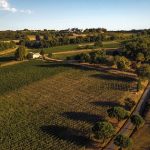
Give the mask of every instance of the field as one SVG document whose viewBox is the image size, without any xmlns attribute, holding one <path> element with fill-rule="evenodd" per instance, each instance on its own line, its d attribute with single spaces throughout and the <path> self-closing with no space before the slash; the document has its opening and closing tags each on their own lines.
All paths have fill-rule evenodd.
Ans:
<svg viewBox="0 0 150 150">
<path fill-rule="evenodd" d="M 78 46 L 79 45 L 67 45 L 63 46 L 59 46 L 48 48 L 44 48 L 45 53 L 53 53 L 56 52 L 54 53 L 59 52 L 68 51 L 72 51 L 77 50 Z M 32 52 L 40 52 L 40 50 L 33 50 L 31 49 Z"/>
<path fill-rule="evenodd" d="M 45 53 L 51 53 L 49 52 L 54 53 L 60 52 L 71 51 L 76 51 L 74 50 L 79 51 L 81 50 L 78 48 L 80 44 L 79 45 L 77 44 L 73 45 L 69 45 L 59 46 L 48 48 L 44 48 Z M 120 42 L 114 41 L 106 41 L 108 42 L 103 42 L 103 48 L 116 48 L 120 47 Z M 40 50 L 34 49 L 35 50 L 31 49 L 32 52 L 40 52 Z M 92 45 L 89 43 L 85 44 L 82 45 Z"/>
<path fill-rule="evenodd" d="M 1 102 L 0 109 L 1 110 L 0 117 L 1 126 L 0 127 L 0 149 L 2 150 L 11 149 L 20 150 L 22 147 L 27 150 L 35 149 L 54 150 L 67 150 L 78 149 L 85 146 L 88 140 L 87 135 L 92 127 L 93 123 L 105 117 L 107 108 L 110 106 L 120 105 L 126 96 L 130 96 L 130 94 L 127 90 L 131 81 L 127 78 L 117 77 L 107 73 L 98 72 L 93 70 L 88 70 L 67 65 L 51 64 L 38 61 L 32 61 L 9 67 L 5 67 L 0 70 L 0 104 Z"/>
</svg>

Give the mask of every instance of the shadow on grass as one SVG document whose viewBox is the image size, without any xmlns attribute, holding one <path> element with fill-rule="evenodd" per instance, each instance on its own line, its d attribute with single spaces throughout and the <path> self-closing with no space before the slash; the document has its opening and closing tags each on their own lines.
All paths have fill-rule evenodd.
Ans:
<svg viewBox="0 0 150 150">
<path fill-rule="evenodd" d="M 114 74 L 116 75 L 110 74 L 104 74 L 100 73 L 102 74 L 97 74 L 90 76 L 98 79 L 110 80 L 114 81 L 113 80 L 117 81 L 128 82 L 138 81 L 134 78 L 136 77 L 133 77 L 125 75 L 121 75 L 117 74 L 119 75 Z"/>
<path fill-rule="evenodd" d="M 0 62 L 6 62 L 10 61 L 15 60 L 15 57 L 13 56 L 1 56 L 0 58 Z"/>
<path fill-rule="evenodd" d="M 48 125 L 50 126 L 44 126 L 40 127 L 41 131 L 47 134 L 55 137 L 61 140 L 63 140 L 74 144 L 78 146 L 85 146 L 89 141 L 90 143 L 90 139 L 86 138 L 88 137 L 83 136 L 83 134 L 78 130 L 62 126 L 52 125 Z"/>
<path fill-rule="evenodd" d="M 64 62 L 59 63 L 61 62 L 55 63 L 51 62 L 53 63 L 47 62 L 43 65 L 37 65 L 35 66 L 42 67 L 52 67 L 50 68 L 57 67 L 63 67 L 76 69 L 80 70 L 78 69 L 86 71 L 92 70 L 96 70 L 95 69 L 89 68 L 82 66 L 80 66 L 71 64 L 63 63 Z"/>
<path fill-rule="evenodd" d="M 95 102 L 91 102 L 91 104 L 95 106 L 108 107 L 125 107 L 117 102 L 113 102 L 101 101 L 97 101 Z"/>
<path fill-rule="evenodd" d="M 62 114 L 63 116 L 69 119 L 77 121 L 83 121 L 94 124 L 96 122 L 101 120 L 105 120 L 103 119 L 105 118 L 99 115 L 90 114 L 82 112 L 66 112 Z"/>
</svg>

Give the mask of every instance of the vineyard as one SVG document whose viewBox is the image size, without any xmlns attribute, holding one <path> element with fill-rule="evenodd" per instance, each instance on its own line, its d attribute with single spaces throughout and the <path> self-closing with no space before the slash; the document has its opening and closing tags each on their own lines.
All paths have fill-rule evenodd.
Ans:
<svg viewBox="0 0 150 150">
<path fill-rule="evenodd" d="M 0 73 L 0 112 L 1 110 L 0 119 L 1 124 L 0 129 L 0 149 L 3 150 L 10 149 L 19 150 L 23 149 L 28 150 L 34 150 L 38 149 L 49 150 L 74 150 L 84 148 L 89 141 L 88 136 L 93 125 L 97 121 L 105 118 L 107 109 L 112 106 L 122 105 L 125 98 L 131 96 L 130 85 L 133 81 L 125 78 L 111 76 L 111 74 L 81 68 L 63 64 L 52 64 L 39 61 L 32 61 L 5 68 L 1 68 Z"/>
</svg>

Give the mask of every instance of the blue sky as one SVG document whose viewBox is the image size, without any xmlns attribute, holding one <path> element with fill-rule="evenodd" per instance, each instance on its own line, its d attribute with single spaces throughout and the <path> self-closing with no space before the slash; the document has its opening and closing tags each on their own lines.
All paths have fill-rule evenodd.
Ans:
<svg viewBox="0 0 150 150">
<path fill-rule="evenodd" d="M 0 30 L 5 30 L 10 29 L 14 30 L 27 28 L 30 29 L 64 29 L 76 27 L 81 28 L 90 28 L 103 27 L 109 30 L 118 30 L 125 29 L 123 30 L 135 29 L 139 29 L 150 28 L 150 0 L 0 0 Z"/>
</svg>

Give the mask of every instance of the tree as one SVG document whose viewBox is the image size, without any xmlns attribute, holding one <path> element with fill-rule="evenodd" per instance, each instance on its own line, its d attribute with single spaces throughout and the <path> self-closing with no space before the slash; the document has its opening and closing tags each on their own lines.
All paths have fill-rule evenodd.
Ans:
<svg viewBox="0 0 150 150">
<path fill-rule="evenodd" d="M 141 67 L 137 68 L 137 72 L 136 70 L 138 76 L 140 77 L 138 78 L 144 79 L 148 79 L 149 81 L 150 75 L 150 65 L 146 64 L 147 65 L 142 65 Z"/>
<path fill-rule="evenodd" d="M 94 133 L 94 137 L 99 140 L 102 139 L 102 140 L 104 144 L 105 140 L 113 136 L 113 135 L 115 131 L 113 126 L 109 122 L 103 121 L 99 121 L 101 122 L 98 122 L 93 126 L 92 131 Z"/>
<path fill-rule="evenodd" d="M 131 63 L 130 60 L 123 56 L 122 57 L 118 56 L 115 57 L 115 63 L 116 61 L 117 68 L 122 70 L 130 68 Z"/>
<path fill-rule="evenodd" d="M 144 54 L 142 53 L 138 53 L 136 57 L 136 61 L 140 62 L 144 62 L 145 60 Z"/>
<path fill-rule="evenodd" d="M 122 148 L 129 148 L 132 144 L 132 140 L 129 138 L 125 136 L 120 134 L 121 135 L 116 136 L 116 138 L 114 140 L 114 144 L 119 147 L 119 150 L 122 150 Z"/>
<path fill-rule="evenodd" d="M 134 126 L 135 126 L 135 129 L 137 132 L 138 128 L 139 128 L 144 125 L 144 119 L 139 115 L 134 115 L 131 117 L 131 121 Z"/>
<path fill-rule="evenodd" d="M 111 118 L 115 118 L 119 121 L 118 122 L 127 118 L 128 116 L 128 110 L 127 112 L 124 108 L 120 107 L 114 107 L 107 110 L 107 112 L 109 117 Z"/>
<path fill-rule="evenodd" d="M 80 61 L 83 62 L 89 62 L 90 61 L 90 57 L 89 54 L 83 53 L 81 54 L 80 55 Z"/>
<path fill-rule="evenodd" d="M 136 105 L 135 100 L 134 102 L 131 98 L 127 98 L 126 100 L 125 98 L 125 108 L 129 111 L 131 111 L 134 106 Z"/>
<path fill-rule="evenodd" d="M 137 91 L 139 92 L 142 88 L 142 84 L 140 79 L 139 78 L 137 85 Z"/>
<path fill-rule="evenodd" d="M 40 41 L 41 39 L 40 35 L 36 35 L 35 39 L 36 37 L 36 41 Z"/>
<path fill-rule="evenodd" d="M 103 47 L 102 41 L 99 41 L 95 42 L 94 46 L 97 47 Z"/>
<path fill-rule="evenodd" d="M 16 50 L 15 55 L 16 59 L 21 61 L 25 59 L 27 55 L 27 51 L 25 47 L 26 46 L 18 46 L 20 47 Z"/>
<path fill-rule="evenodd" d="M 43 59 L 45 54 L 45 53 L 43 49 L 40 51 L 40 55 L 42 55 Z"/>
</svg>

